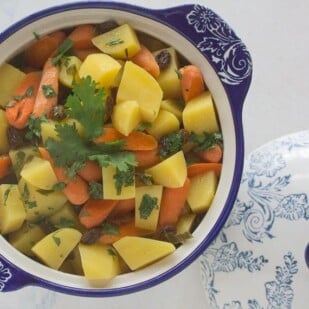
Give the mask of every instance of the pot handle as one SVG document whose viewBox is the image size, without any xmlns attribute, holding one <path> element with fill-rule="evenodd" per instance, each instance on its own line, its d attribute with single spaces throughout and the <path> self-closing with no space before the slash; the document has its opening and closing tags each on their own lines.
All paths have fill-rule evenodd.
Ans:
<svg viewBox="0 0 309 309">
<path fill-rule="evenodd" d="M 251 57 L 246 47 L 240 39 L 224 20 L 211 10 L 203 5 L 186 5 L 160 10 L 155 10 L 151 12 L 159 21 L 166 24 L 181 34 L 194 45 L 198 48 L 200 52 L 204 55 L 217 73 L 228 96 L 236 116 L 241 117 L 243 104 L 251 82 L 252 74 L 252 64 Z"/>
<path fill-rule="evenodd" d="M 36 284 L 36 280 L 28 274 L 22 270 L 13 265 L 9 262 L 1 255 L 0 256 L 0 292 L 8 292 L 17 290 L 22 288 L 28 285 L 32 285 Z"/>
</svg>

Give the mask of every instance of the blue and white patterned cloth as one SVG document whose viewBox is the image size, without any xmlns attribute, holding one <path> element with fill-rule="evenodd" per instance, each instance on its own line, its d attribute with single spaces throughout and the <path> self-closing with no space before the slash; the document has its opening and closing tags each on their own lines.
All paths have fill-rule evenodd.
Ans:
<svg viewBox="0 0 309 309">
<path fill-rule="evenodd" d="M 305 251 L 309 241 L 309 131 L 304 131 L 283 137 L 269 143 L 250 154 L 245 164 L 240 190 L 232 212 L 223 229 L 211 246 L 205 251 L 200 260 L 202 280 L 210 308 L 237 309 L 266 309 L 309 308 L 309 268 L 306 264 Z"/>
</svg>

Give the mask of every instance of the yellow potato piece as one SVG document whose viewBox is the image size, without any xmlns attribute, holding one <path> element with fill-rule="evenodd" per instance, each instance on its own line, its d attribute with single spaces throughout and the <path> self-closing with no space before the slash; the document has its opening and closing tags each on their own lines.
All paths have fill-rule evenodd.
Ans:
<svg viewBox="0 0 309 309">
<path fill-rule="evenodd" d="M 79 78 L 78 72 L 82 63 L 80 59 L 78 57 L 74 56 L 67 56 L 62 58 L 60 68 L 59 77 L 59 81 L 64 85 L 71 88 L 74 81 L 78 82 Z"/>
<path fill-rule="evenodd" d="M 181 234 L 190 233 L 195 219 L 196 218 L 196 214 L 192 213 L 181 215 L 177 223 L 176 228 L 176 234 Z"/>
<path fill-rule="evenodd" d="M 99 35 L 93 38 L 92 41 L 95 46 L 103 52 L 112 56 L 119 59 L 128 59 L 135 55 L 140 49 L 140 44 L 137 37 L 135 32 L 129 24 L 124 24 L 112 30 Z"/>
<path fill-rule="evenodd" d="M 98 53 L 94 53 L 96 54 L 91 54 L 87 56 L 87 57 L 81 65 L 79 71 L 79 77 L 82 78 L 89 76 L 97 83 L 99 87 L 110 87 L 113 83 L 118 73 L 121 68 L 121 64 L 109 55 Z"/>
<path fill-rule="evenodd" d="M 5 153 L 9 152 L 9 145 L 7 135 L 7 130 L 9 126 L 5 113 L 5 111 L 0 109 L 0 155 L 3 154 L 7 154 Z"/>
<path fill-rule="evenodd" d="M 193 132 L 197 134 L 201 134 L 205 132 L 211 133 L 219 131 L 219 127 L 213 102 L 210 92 L 207 91 L 189 101 L 186 105 L 183 111 L 183 120 L 184 128 L 190 132 Z"/>
<path fill-rule="evenodd" d="M 20 173 L 26 163 L 31 161 L 33 157 L 37 157 L 40 155 L 39 154 L 35 147 L 28 146 L 17 149 L 12 149 L 9 151 L 9 155 L 12 162 L 13 169 L 18 180 L 19 178 L 20 180 Z"/>
<path fill-rule="evenodd" d="M 49 234 L 42 239 L 32 247 L 32 252 L 43 262 L 48 266 L 54 269 L 59 269 L 62 264 L 66 258 L 74 248 L 79 242 L 81 238 L 82 234 L 78 230 L 71 228 L 63 228 Z"/>
<path fill-rule="evenodd" d="M 79 243 L 78 247 L 80 254 L 83 271 L 86 278 L 90 280 L 106 280 L 111 279 L 121 273 L 118 255 L 114 250 L 112 246 L 99 244 L 87 245 Z"/>
<path fill-rule="evenodd" d="M 25 76 L 25 73 L 24 73 L 15 67 L 10 64 L 6 63 L 3 63 L 0 67 L 0 106 L 4 108 L 5 108 L 12 96 L 14 92 L 14 91 L 19 85 Z"/>
<path fill-rule="evenodd" d="M 128 186 L 122 186 L 121 192 L 119 194 L 117 191 L 114 176 L 116 172 L 116 167 L 115 169 L 113 166 L 103 167 L 102 170 L 102 179 L 104 179 L 103 184 L 103 195 L 105 199 L 114 199 L 119 200 L 133 198 L 135 197 L 135 182 Z"/>
<path fill-rule="evenodd" d="M 180 126 L 179 120 L 177 118 L 174 114 L 168 111 L 164 110 L 161 109 L 159 112 L 158 117 L 152 122 L 150 127 L 148 129 L 147 127 L 147 132 L 153 136 L 158 140 L 164 135 L 174 132 L 179 130 Z"/>
<path fill-rule="evenodd" d="M 21 177 L 25 179 L 29 183 L 34 186 L 40 189 L 47 190 L 51 190 L 58 181 L 51 165 L 50 162 L 46 160 L 39 157 L 33 157 L 31 161 L 25 164 L 21 172 Z"/>
<path fill-rule="evenodd" d="M 145 70 L 139 66 L 130 61 L 127 61 L 124 67 L 124 69 L 118 90 L 116 99 L 117 103 L 124 101 L 131 100 L 135 100 L 139 105 L 143 121 L 151 122 L 155 120 L 157 116 L 159 111 L 163 93 L 158 82 L 154 79 L 152 75 Z"/>
<path fill-rule="evenodd" d="M 45 236 L 45 234 L 39 225 L 30 224 L 26 222 L 25 222 L 21 228 L 9 234 L 8 237 L 9 242 L 18 250 L 24 254 L 28 256 L 34 256 L 33 252 L 31 250 L 32 247 Z"/>
<path fill-rule="evenodd" d="M 148 238 L 137 237 L 133 236 L 125 236 L 113 244 L 114 247 L 120 255 L 130 268 L 131 270 L 135 270 L 141 268 L 150 264 L 170 254 L 175 251 L 175 246 L 168 242 L 156 240 Z"/>
<path fill-rule="evenodd" d="M 112 117 L 112 122 L 114 127 L 121 133 L 126 136 L 128 136 L 138 125 L 141 121 L 141 114 L 139 105 L 136 101 L 132 100 L 131 100 L 120 102 L 114 106 Z"/>
<path fill-rule="evenodd" d="M 144 229 L 154 231 L 157 229 L 157 225 L 159 217 L 160 209 L 161 197 L 162 199 L 163 185 L 150 185 L 148 186 L 142 186 L 136 188 L 135 206 L 135 226 Z M 150 201 L 155 201 L 157 202 L 151 205 Z"/>
<path fill-rule="evenodd" d="M 181 108 L 179 104 L 178 105 L 177 100 L 173 99 L 166 99 L 161 101 L 161 106 L 159 107 L 163 110 L 164 110 L 168 111 L 174 114 L 181 123 L 182 120 L 182 114 L 183 108 Z"/>
<path fill-rule="evenodd" d="M 191 181 L 189 192 L 187 200 L 190 207 L 193 213 L 199 213 L 207 211 L 210 206 L 216 192 L 218 180 L 216 175 L 214 171 L 209 171 L 209 172 L 194 176 L 190 179 Z"/>
<path fill-rule="evenodd" d="M 170 53 L 171 57 L 171 60 L 169 66 L 163 70 L 162 69 L 159 76 L 157 79 L 163 91 L 165 100 L 166 99 L 177 99 L 181 98 L 182 94 L 181 93 L 181 86 L 179 77 L 177 73 L 179 68 L 178 63 L 177 54 L 175 49 L 171 47 L 167 48 L 164 48 Z M 163 50 L 159 50 L 154 53 L 155 56 L 161 52 Z"/>
<path fill-rule="evenodd" d="M 187 168 L 185 158 L 183 153 L 184 152 L 180 151 L 166 159 L 154 166 L 146 170 L 146 174 L 150 174 L 155 182 L 155 183 L 163 185 L 163 186 L 173 188 L 182 187 L 184 183 L 187 176 Z"/>
<path fill-rule="evenodd" d="M 26 217 L 25 209 L 18 189 L 17 185 L 11 184 L 1 184 L 0 187 L 0 231 L 3 235 L 17 230 L 21 227 Z"/>
<path fill-rule="evenodd" d="M 40 220 L 44 217 L 48 217 L 58 211 L 64 205 L 67 200 L 65 196 L 61 191 L 43 190 L 36 187 L 27 182 L 23 177 L 19 181 L 18 185 L 22 200 L 25 206 L 26 214 L 26 220 L 31 222 Z"/>
</svg>

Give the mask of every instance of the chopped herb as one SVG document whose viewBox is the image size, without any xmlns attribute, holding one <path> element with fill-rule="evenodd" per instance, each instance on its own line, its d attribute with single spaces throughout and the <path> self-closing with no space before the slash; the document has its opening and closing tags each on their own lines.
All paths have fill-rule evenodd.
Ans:
<svg viewBox="0 0 309 309">
<path fill-rule="evenodd" d="M 57 96 L 57 94 L 53 87 L 49 84 L 45 85 L 42 85 L 42 87 L 43 93 L 46 98 L 51 98 Z"/>
<path fill-rule="evenodd" d="M 96 199 L 102 199 L 103 197 L 103 188 L 102 183 L 98 183 L 94 181 L 90 181 L 89 184 L 89 193 L 91 197 L 91 198 Z"/>
<path fill-rule="evenodd" d="M 113 258 L 117 257 L 117 255 L 114 250 L 113 248 L 109 248 L 107 249 L 109 256 L 110 254 Z"/>
<path fill-rule="evenodd" d="M 142 182 L 146 185 L 152 185 L 154 183 L 153 180 L 152 176 L 148 174 L 141 172 L 135 172 L 135 176 Z"/>
<path fill-rule="evenodd" d="M 177 99 L 177 103 L 179 107 L 184 108 L 185 106 L 185 101 L 183 99 L 179 99 L 178 101 Z"/>
<path fill-rule="evenodd" d="M 59 63 L 64 55 L 71 49 L 74 43 L 72 40 L 68 39 L 66 39 L 59 47 L 57 51 L 57 55 L 56 56 L 52 58 L 52 64 L 55 65 L 59 64 Z"/>
<path fill-rule="evenodd" d="M 66 183 L 62 182 L 59 182 L 55 184 L 52 188 L 52 190 L 56 191 L 58 190 L 62 190 L 66 187 Z"/>
<path fill-rule="evenodd" d="M 161 137 L 159 141 L 159 150 L 158 152 L 161 157 L 165 158 L 169 156 L 174 154 L 182 149 L 183 144 L 187 141 L 188 136 L 188 132 L 184 129 L 177 131 L 168 134 Z"/>
<path fill-rule="evenodd" d="M 26 123 L 28 127 L 28 131 L 25 136 L 27 138 L 25 139 L 31 140 L 34 138 L 41 138 L 41 123 L 46 122 L 47 122 L 47 118 L 43 115 L 42 117 L 36 117 L 32 115 L 31 115 Z"/>
<path fill-rule="evenodd" d="M 6 203 L 8 199 L 10 193 L 13 187 L 13 185 L 9 185 L 11 186 L 7 186 L 9 187 L 5 190 L 4 195 L 4 206 L 6 206 Z"/>
<path fill-rule="evenodd" d="M 60 238 L 56 236 L 56 232 L 52 237 L 52 238 L 57 246 L 59 247 L 61 244 L 61 239 Z"/>
<path fill-rule="evenodd" d="M 75 227 L 75 222 L 72 220 L 68 219 L 64 217 L 61 217 L 58 223 L 56 224 L 55 225 L 56 228 L 70 228 Z"/>
<path fill-rule="evenodd" d="M 114 174 L 115 186 L 117 195 L 120 195 L 122 190 L 122 187 L 126 187 L 131 186 L 134 184 L 134 169 L 132 165 L 130 165 L 127 170 L 123 171 L 116 168 L 116 173 Z"/>
<path fill-rule="evenodd" d="M 175 69 L 175 73 L 176 73 L 179 80 L 183 79 L 182 78 L 182 73 L 179 71 L 181 70 Z"/>
<path fill-rule="evenodd" d="M 152 126 L 153 125 L 149 122 L 144 122 L 140 123 L 136 129 L 138 131 L 144 131 Z"/>
<path fill-rule="evenodd" d="M 36 201 L 27 201 L 26 204 L 29 210 L 30 209 L 38 207 L 37 206 L 37 205 Z M 37 214 L 39 214 L 38 212 Z"/>
<path fill-rule="evenodd" d="M 107 46 L 111 46 L 118 45 L 124 43 L 124 40 L 123 40 L 119 38 L 113 38 L 109 40 L 106 44 Z"/>
<path fill-rule="evenodd" d="M 36 40 L 39 40 L 40 39 L 40 35 L 38 33 L 34 32 L 33 31 L 33 35 Z"/>
<path fill-rule="evenodd" d="M 120 233 L 118 227 L 109 223 L 106 222 L 102 224 L 102 234 L 105 235 L 119 235 Z"/>
<path fill-rule="evenodd" d="M 198 151 L 203 151 L 208 150 L 219 144 L 220 145 L 222 145 L 223 141 L 221 133 L 217 132 L 212 133 L 204 132 L 205 133 L 199 135 L 195 133 L 191 133 L 189 139 L 191 141 L 196 144 L 196 146 L 195 151 L 200 152 Z"/>
<path fill-rule="evenodd" d="M 71 166 L 66 168 L 66 173 L 68 177 L 69 178 L 71 179 L 75 177 L 78 171 L 85 166 L 85 162 L 81 162 L 77 161 L 78 162 L 74 162 Z"/>
<path fill-rule="evenodd" d="M 145 220 L 151 215 L 152 211 L 156 208 L 158 208 L 158 199 L 155 197 L 153 197 L 148 194 L 144 194 L 142 198 L 142 200 L 138 209 L 139 209 L 140 218 L 145 219 Z"/>
<path fill-rule="evenodd" d="M 79 214 L 80 217 L 89 217 L 89 214 L 86 210 L 82 209 Z"/>
<path fill-rule="evenodd" d="M 47 196 L 55 191 L 51 189 L 52 190 L 40 189 L 35 190 L 40 194 L 46 196 Z"/>
<path fill-rule="evenodd" d="M 9 108 L 14 107 L 17 102 L 22 100 L 23 99 L 27 97 L 31 97 L 33 95 L 34 91 L 34 90 L 33 86 L 29 86 L 25 92 L 25 93 L 21 95 L 17 95 L 13 96 L 13 101 L 10 101 L 7 105 L 6 107 Z"/>
</svg>

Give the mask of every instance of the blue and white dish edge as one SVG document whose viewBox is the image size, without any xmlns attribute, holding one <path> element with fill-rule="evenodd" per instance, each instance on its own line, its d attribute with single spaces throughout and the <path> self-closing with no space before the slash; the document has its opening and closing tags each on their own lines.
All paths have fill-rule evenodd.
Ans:
<svg viewBox="0 0 309 309">
<path fill-rule="evenodd" d="M 309 268 L 306 264 L 305 252 L 309 242 L 309 131 L 302 131 L 275 140 L 259 148 L 249 155 L 245 163 L 240 189 L 233 209 L 221 232 L 199 259 L 203 286 L 206 294 L 207 302 L 210 308 L 236 309 L 289 308 L 307 308 L 309 301 L 308 287 L 309 283 Z"/>
</svg>

